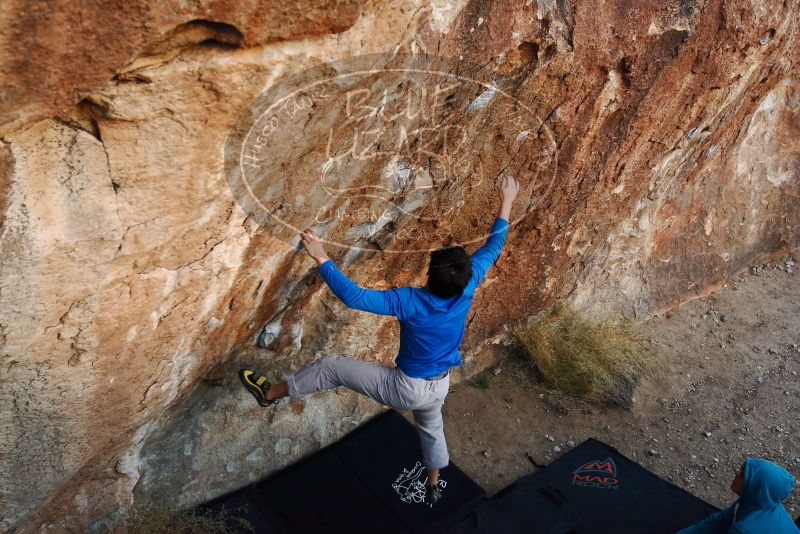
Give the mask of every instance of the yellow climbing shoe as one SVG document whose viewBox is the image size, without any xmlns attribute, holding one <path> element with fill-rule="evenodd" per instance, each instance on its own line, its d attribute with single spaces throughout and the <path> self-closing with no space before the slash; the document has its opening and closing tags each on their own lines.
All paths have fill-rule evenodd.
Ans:
<svg viewBox="0 0 800 534">
<path fill-rule="evenodd" d="M 257 401 L 263 408 L 271 405 L 276 401 L 267 399 L 267 394 L 271 385 L 265 376 L 259 375 L 252 370 L 242 369 L 239 372 L 240 379 L 245 388 L 255 397 Z"/>
</svg>

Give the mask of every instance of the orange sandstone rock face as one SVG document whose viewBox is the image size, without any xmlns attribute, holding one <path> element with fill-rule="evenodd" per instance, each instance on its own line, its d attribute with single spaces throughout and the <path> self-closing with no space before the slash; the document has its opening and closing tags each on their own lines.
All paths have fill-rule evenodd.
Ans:
<svg viewBox="0 0 800 534">
<path fill-rule="evenodd" d="M 347 311 L 330 295 L 291 239 L 292 227 L 313 226 L 332 242 L 331 253 L 359 283 L 376 287 L 423 283 L 427 249 L 458 241 L 473 249 L 486 232 L 496 205 L 491 185 L 504 172 L 521 177 L 524 189 L 503 255 L 476 298 L 463 348 L 466 371 L 484 366 L 504 325 L 557 300 L 570 299 L 588 311 L 643 316 L 711 290 L 751 261 L 798 247 L 800 232 L 800 83 L 798 79 L 800 4 L 749 1 L 611 2 L 500 1 L 342 2 L 210 2 L 200 6 L 167 2 L 104 3 L 12 2 L 0 15 L 2 94 L 0 110 L 0 369 L 5 387 L 0 389 L 0 493 L 3 529 L 85 528 L 118 522 L 131 502 L 156 496 L 163 502 L 187 506 L 246 484 L 339 437 L 379 407 L 347 392 L 320 393 L 300 404 L 263 411 L 239 388 L 234 373 L 242 364 L 264 367 L 275 377 L 321 354 L 338 352 L 388 364 L 397 349 L 397 327 L 388 319 Z M 363 112 L 387 86 L 391 95 L 420 95 L 387 74 L 334 84 L 271 138 L 254 115 L 263 163 L 253 181 L 267 213 L 243 201 L 225 150 L 261 95 L 306 72 L 342 74 L 327 64 L 379 53 L 386 67 L 421 69 L 432 56 L 440 74 L 413 78 L 436 100 L 429 118 L 389 118 Z M 255 336 L 266 324 L 267 349 L 254 349 Z"/>
<path fill-rule="evenodd" d="M 235 48 L 305 38 L 339 32 L 351 26 L 359 16 L 364 0 L 335 0 L 322 4 L 312 1 L 279 2 L 258 0 L 240 1 L 215 0 L 199 3 L 170 0 L 157 2 L 144 0 L 111 3 L 94 1 L 78 4 L 62 0 L 39 0 L 31 2 L 13 0 L 6 3 L 0 17 L 0 36 L 4 52 L 0 65 L 2 93 L 0 123 L 23 124 L 60 113 L 111 82 L 128 80 L 120 69 L 135 58 L 162 54 L 198 43 Z"/>
</svg>

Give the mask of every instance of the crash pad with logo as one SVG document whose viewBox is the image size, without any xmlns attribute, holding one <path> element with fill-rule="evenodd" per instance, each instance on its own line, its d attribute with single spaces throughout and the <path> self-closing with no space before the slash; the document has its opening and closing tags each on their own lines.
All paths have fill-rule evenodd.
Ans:
<svg viewBox="0 0 800 534">
<path fill-rule="evenodd" d="M 612 447 L 594 439 L 589 439 L 537 473 L 524 477 L 499 494 L 481 504 L 448 531 L 453 534 L 502 532 L 510 534 L 519 533 L 577 534 L 588 533 L 673 533 L 702 519 L 714 512 L 717 508 L 664 480 L 635 462 L 625 457 Z"/>
<path fill-rule="evenodd" d="M 230 519 L 229 525 L 236 529 L 236 516 L 242 516 L 252 525 L 257 533 L 299 533 L 303 532 L 407 534 L 444 531 L 486 497 L 484 491 L 452 462 L 440 472 L 440 483 L 445 497 L 432 508 L 424 501 L 425 470 L 423 466 L 418 435 L 415 427 L 396 411 L 390 410 L 374 418 L 337 442 L 264 480 L 205 504 L 202 509 L 217 513 L 224 507 Z"/>
</svg>

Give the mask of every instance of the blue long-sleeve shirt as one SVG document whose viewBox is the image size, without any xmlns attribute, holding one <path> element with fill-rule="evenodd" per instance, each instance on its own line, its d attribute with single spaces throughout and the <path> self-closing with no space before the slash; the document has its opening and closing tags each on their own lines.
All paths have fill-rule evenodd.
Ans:
<svg viewBox="0 0 800 534">
<path fill-rule="evenodd" d="M 319 272 L 334 294 L 348 307 L 373 313 L 398 317 L 400 324 L 400 345 L 396 364 L 406 375 L 417 378 L 426 378 L 437 375 L 453 366 L 461 364 L 460 346 L 465 330 L 465 321 L 476 289 L 493 263 L 497 260 L 504 244 L 508 229 L 508 221 L 498 217 L 485 244 L 471 256 L 471 276 L 462 294 L 448 298 L 437 297 L 424 288 L 404 287 L 385 290 L 373 290 L 359 287 L 343 274 L 330 259 L 319 266 Z"/>
</svg>

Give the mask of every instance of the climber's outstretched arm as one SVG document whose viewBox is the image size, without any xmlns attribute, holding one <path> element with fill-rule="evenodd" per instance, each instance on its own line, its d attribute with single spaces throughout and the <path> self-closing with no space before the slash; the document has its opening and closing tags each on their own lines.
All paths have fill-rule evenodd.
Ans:
<svg viewBox="0 0 800 534">
<path fill-rule="evenodd" d="M 501 202 L 497 217 L 493 224 L 486 242 L 482 247 L 471 256 L 472 266 L 471 284 L 476 286 L 482 281 L 491 265 L 497 260 L 505 242 L 509 224 L 511 209 L 519 190 L 519 183 L 515 178 L 507 176 L 502 179 L 499 192 Z"/>
<path fill-rule="evenodd" d="M 310 256 L 318 263 L 320 274 L 336 296 L 348 307 L 355 309 L 383 315 L 391 315 L 403 319 L 412 306 L 411 296 L 407 288 L 401 288 L 385 290 L 374 290 L 362 288 L 353 282 L 341 272 L 334 262 L 330 260 L 324 250 L 322 242 L 310 229 L 301 233 L 301 242 Z"/>
<path fill-rule="evenodd" d="M 401 288 L 385 290 L 371 290 L 360 287 L 343 274 L 327 255 L 322 242 L 310 229 L 301 232 L 301 242 L 310 256 L 318 263 L 320 273 L 335 295 L 346 305 L 351 308 L 383 315 L 392 315 L 402 319 L 413 313 L 413 301 L 409 288 Z M 486 243 L 475 253 L 471 256 L 472 266 L 471 284 L 477 286 L 493 263 L 497 260 L 504 244 L 510 218 L 511 208 L 519 190 L 519 183 L 515 178 L 507 176 L 502 179 L 499 190 L 501 203 L 498 214 Z"/>
</svg>

